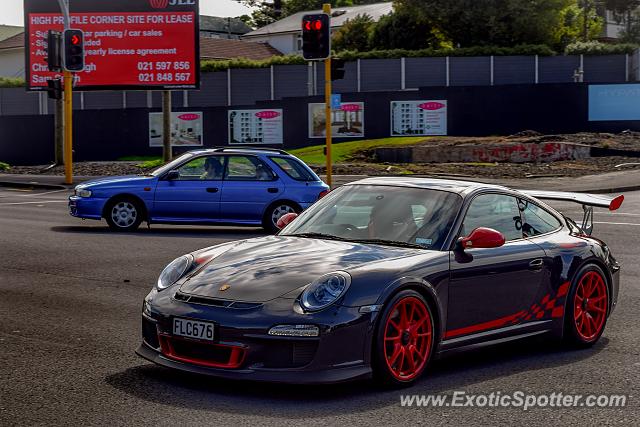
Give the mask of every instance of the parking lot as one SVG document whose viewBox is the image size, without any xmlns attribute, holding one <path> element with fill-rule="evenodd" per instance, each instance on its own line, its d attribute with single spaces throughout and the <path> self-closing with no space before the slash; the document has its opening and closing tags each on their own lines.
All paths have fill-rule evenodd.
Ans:
<svg viewBox="0 0 640 427">
<path fill-rule="evenodd" d="M 327 386 L 294 386 L 224 381 L 174 372 L 147 363 L 133 354 L 140 340 L 140 305 L 164 266 L 179 255 L 213 244 L 262 235 L 262 229 L 219 227 L 142 226 L 137 233 L 113 234 L 103 222 L 77 220 L 67 213 L 68 190 L 18 190 L 0 187 L 0 397 L 0 425 L 110 424 L 188 425 L 199 424 L 355 425 L 468 424 L 481 425 L 512 424 L 549 425 L 553 423 L 616 424 L 636 425 L 640 415 L 640 328 L 636 327 L 640 312 L 640 259 L 637 241 L 640 234 L 640 192 L 627 193 L 624 206 L 616 214 L 596 210 L 594 235 L 606 241 L 622 265 L 621 288 L 618 307 L 608 324 L 603 337 L 591 350 L 571 351 L 540 339 L 503 345 L 437 361 L 415 387 L 405 390 L 382 390 L 367 382 Z M 401 394 L 453 394 L 456 390 L 472 394 L 522 391 L 526 393 L 621 394 L 629 396 L 626 408 L 536 408 L 525 411 L 515 408 L 405 408 L 400 405 Z M 579 207 L 569 206 L 568 211 L 580 220 Z"/>
</svg>

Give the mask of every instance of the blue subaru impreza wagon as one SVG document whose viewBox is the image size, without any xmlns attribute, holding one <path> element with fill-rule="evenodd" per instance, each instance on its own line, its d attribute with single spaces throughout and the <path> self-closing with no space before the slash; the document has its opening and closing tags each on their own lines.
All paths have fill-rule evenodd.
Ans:
<svg viewBox="0 0 640 427">
<path fill-rule="evenodd" d="M 260 226 L 272 232 L 277 230 L 276 223 L 284 214 L 301 212 L 327 193 L 330 189 L 311 169 L 300 160 L 284 151 L 275 149 L 239 148 L 226 147 L 191 151 L 146 175 L 111 177 L 101 178 L 78 185 L 69 200 L 70 215 L 81 218 L 100 220 L 104 218 L 112 230 L 129 231 L 137 229 L 141 222 L 179 224 L 226 224 Z"/>
</svg>

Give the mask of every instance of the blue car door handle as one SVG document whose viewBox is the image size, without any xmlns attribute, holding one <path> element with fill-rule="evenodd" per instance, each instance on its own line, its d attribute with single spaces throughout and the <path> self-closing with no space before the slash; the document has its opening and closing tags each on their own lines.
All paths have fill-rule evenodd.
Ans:
<svg viewBox="0 0 640 427">
<path fill-rule="evenodd" d="M 217 193 L 219 191 L 218 188 L 210 188 L 212 187 L 206 189 L 206 191 L 210 193 Z"/>
<path fill-rule="evenodd" d="M 268 188 L 268 192 L 271 193 L 278 193 L 279 189 L 278 191 L 278 188 Z"/>
</svg>

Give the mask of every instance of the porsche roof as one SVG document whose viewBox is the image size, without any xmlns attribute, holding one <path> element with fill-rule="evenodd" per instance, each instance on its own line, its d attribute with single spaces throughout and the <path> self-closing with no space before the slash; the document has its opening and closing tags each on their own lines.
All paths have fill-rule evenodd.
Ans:
<svg viewBox="0 0 640 427">
<path fill-rule="evenodd" d="M 442 179 L 437 178 L 405 177 L 376 177 L 372 178 L 367 178 L 344 185 L 383 185 L 392 186 L 415 187 L 444 190 L 459 193 L 467 193 L 479 189 L 487 188 L 514 191 L 506 187 L 484 183 L 460 180 Z"/>
</svg>

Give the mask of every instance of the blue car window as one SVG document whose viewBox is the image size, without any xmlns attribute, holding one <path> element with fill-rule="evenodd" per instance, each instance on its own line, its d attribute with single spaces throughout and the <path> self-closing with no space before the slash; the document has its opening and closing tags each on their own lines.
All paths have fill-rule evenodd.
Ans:
<svg viewBox="0 0 640 427">
<path fill-rule="evenodd" d="M 270 157 L 271 160 L 277 164 L 279 168 L 285 172 L 288 176 L 295 180 L 304 181 L 316 181 L 317 179 L 311 171 L 304 165 L 295 159 L 291 158 L 279 157 Z"/>
<path fill-rule="evenodd" d="M 179 175 L 178 180 L 188 181 L 193 180 L 222 180 L 223 164 L 223 159 L 219 156 L 209 156 L 207 157 L 199 157 L 190 161 L 178 168 Z"/>
<path fill-rule="evenodd" d="M 225 180 L 238 181 L 271 181 L 275 179 L 275 176 L 269 167 L 256 157 L 250 156 L 228 156 L 227 163 L 227 167 L 225 175 Z"/>
</svg>

